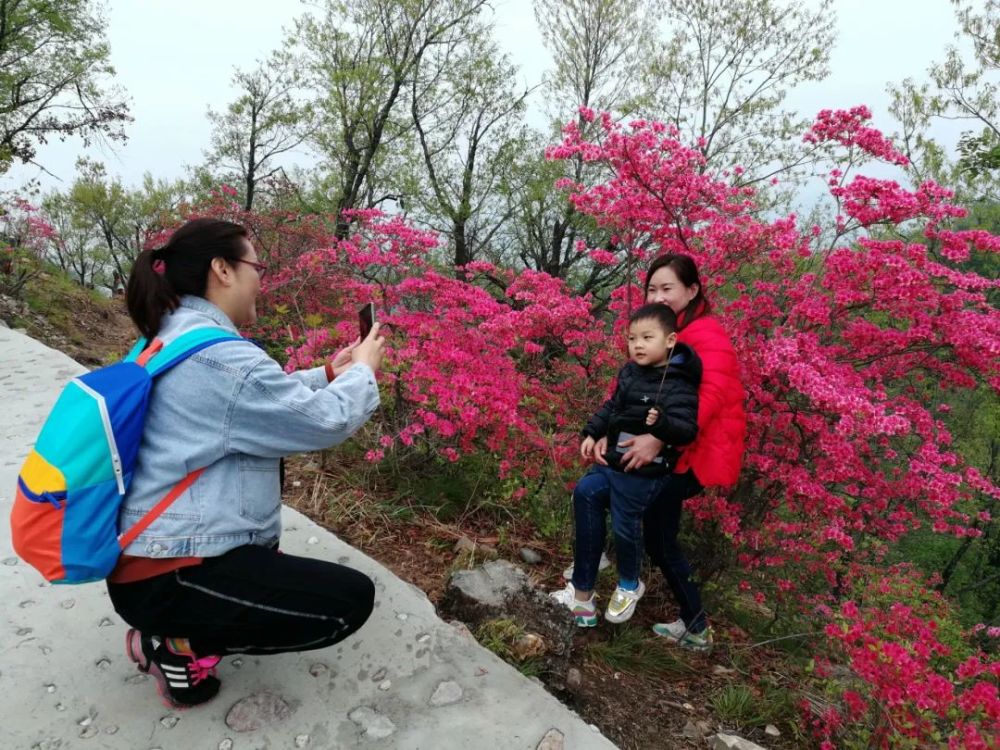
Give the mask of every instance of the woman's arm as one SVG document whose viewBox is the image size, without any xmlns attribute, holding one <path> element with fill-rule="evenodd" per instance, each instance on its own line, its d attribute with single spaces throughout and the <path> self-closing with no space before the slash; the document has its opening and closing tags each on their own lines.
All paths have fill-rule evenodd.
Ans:
<svg viewBox="0 0 1000 750">
<path fill-rule="evenodd" d="M 360 342 L 360 338 L 351 343 L 351 344 L 337 352 L 332 359 L 326 364 L 318 367 L 295 371 L 289 374 L 293 378 L 297 379 L 312 390 L 318 390 L 327 386 L 334 378 L 347 370 L 352 364 L 351 353 Z"/>
<path fill-rule="evenodd" d="M 698 426 L 702 431 L 713 420 L 727 402 L 733 389 L 741 389 L 739 374 L 739 366 L 735 351 L 726 332 L 717 321 L 708 318 L 705 330 L 685 340 L 695 351 L 701 360 L 702 366 L 702 378 L 698 393 L 699 400 L 698 413 Z"/>
<path fill-rule="evenodd" d="M 276 457 L 330 447 L 346 440 L 368 420 L 379 404 L 379 394 L 373 370 L 365 363 L 356 363 L 324 388 L 312 390 L 295 378 L 284 373 L 278 364 L 266 357 L 239 382 L 224 428 L 224 448 L 227 453 L 237 452 L 266 457 Z"/>
<path fill-rule="evenodd" d="M 311 390 L 296 379 L 284 373 L 275 361 L 259 352 L 242 367 L 233 362 L 234 385 L 223 429 L 223 445 L 227 453 L 239 452 L 262 457 L 274 457 L 330 447 L 346 440 L 368 420 L 379 404 L 379 394 L 375 376 L 384 355 L 384 339 L 379 334 L 379 324 L 375 323 L 369 335 L 350 352 L 351 366 L 323 389 Z"/>
</svg>

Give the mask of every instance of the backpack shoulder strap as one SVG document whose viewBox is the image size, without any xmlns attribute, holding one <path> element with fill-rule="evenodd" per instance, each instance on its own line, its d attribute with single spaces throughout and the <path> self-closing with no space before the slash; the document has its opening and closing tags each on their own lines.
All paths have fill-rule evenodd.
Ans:
<svg viewBox="0 0 1000 750">
<path fill-rule="evenodd" d="M 133 361 L 146 368 L 151 376 L 157 376 L 199 351 L 222 341 L 240 341 L 245 339 L 237 333 L 220 327 L 209 326 L 194 329 L 183 334 L 168 344 L 164 344 L 159 338 L 149 342 L 145 339 L 140 339 L 126 357 L 124 361 Z"/>
<path fill-rule="evenodd" d="M 144 339 L 140 339 L 126 357 L 124 361 L 132 361 L 146 368 L 151 376 L 159 375 L 198 351 L 219 342 L 245 340 L 233 331 L 216 327 L 204 327 L 189 331 L 168 344 L 164 345 L 160 339 L 155 339 L 150 344 Z M 205 469 L 201 468 L 193 471 L 183 478 L 180 482 L 134 525 L 118 536 L 121 549 L 125 549 L 185 491 L 189 488 Z"/>
<path fill-rule="evenodd" d="M 147 347 L 147 338 L 141 337 L 136 342 L 128 353 L 123 359 L 123 361 L 128 362 L 136 361 Z"/>
<path fill-rule="evenodd" d="M 136 523 L 125 532 L 121 533 L 118 538 L 120 547 L 123 551 L 154 521 L 185 491 L 189 488 L 198 477 L 203 473 L 204 469 L 198 469 L 185 476 L 179 483 Z"/>
</svg>

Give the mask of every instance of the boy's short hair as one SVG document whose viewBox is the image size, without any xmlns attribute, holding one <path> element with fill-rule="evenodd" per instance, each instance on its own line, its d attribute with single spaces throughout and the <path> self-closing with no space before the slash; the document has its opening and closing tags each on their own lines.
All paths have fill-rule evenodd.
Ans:
<svg viewBox="0 0 1000 750">
<path fill-rule="evenodd" d="M 638 321 L 651 319 L 656 321 L 667 334 L 676 332 L 677 328 L 677 317 L 673 310 L 667 305 L 660 303 L 650 303 L 642 306 L 635 310 L 631 315 L 629 319 L 629 326 Z"/>
</svg>

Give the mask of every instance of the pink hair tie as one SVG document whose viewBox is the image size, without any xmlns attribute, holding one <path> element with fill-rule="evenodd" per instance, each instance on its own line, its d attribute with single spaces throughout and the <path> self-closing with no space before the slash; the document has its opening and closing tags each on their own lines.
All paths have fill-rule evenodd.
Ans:
<svg viewBox="0 0 1000 750">
<path fill-rule="evenodd" d="M 166 265 L 164 260 L 158 259 L 153 262 L 152 267 L 153 271 L 158 274 L 163 275 L 166 270 Z"/>
</svg>

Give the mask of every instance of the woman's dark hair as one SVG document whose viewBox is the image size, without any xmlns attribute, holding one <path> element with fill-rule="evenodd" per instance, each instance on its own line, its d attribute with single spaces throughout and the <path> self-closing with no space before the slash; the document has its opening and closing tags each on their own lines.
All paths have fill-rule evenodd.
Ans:
<svg viewBox="0 0 1000 750">
<path fill-rule="evenodd" d="M 669 306 L 658 303 L 650 303 L 642 306 L 635 310 L 631 315 L 629 319 L 630 325 L 640 320 L 655 320 L 666 334 L 674 333 L 677 329 L 677 317 L 673 311 Z"/>
<path fill-rule="evenodd" d="M 140 253 L 133 266 L 126 286 L 126 303 L 129 315 L 141 334 L 151 340 L 159 332 L 163 315 L 176 309 L 183 294 L 204 297 L 211 263 L 214 258 L 220 257 L 233 264 L 246 254 L 245 246 L 240 240 L 248 237 L 247 231 L 242 225 L 215 219 L 201 218 L 188 221 L 174 232 L 164 246 L 156 249 L 147 248 Z"/>
<path fill-rule="evenodd" d="M 681 283 L 686 287 L 697 285 L 698 292 L 685 309 L 677 315 L 679 331 L 695 320 L 711 313 L 711 306 L 704 293 L 704 286 L 701 282 L 697 265 L 692 257 L 678 253 L 669 253 L 657 257 L 650 263 L 645 277 L 644 292 L 647 297 L 652 276 L 661 268 L 668 267 L 673 271 Z"/>
</svg>

